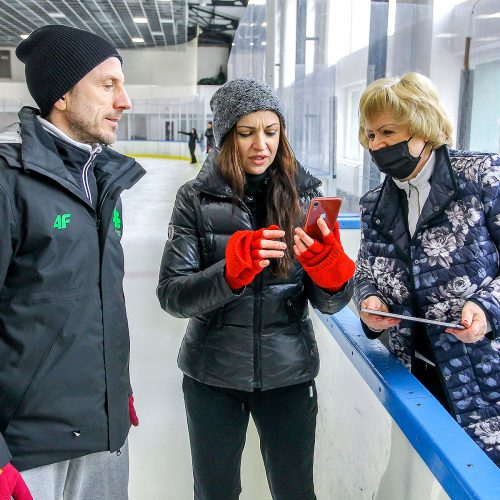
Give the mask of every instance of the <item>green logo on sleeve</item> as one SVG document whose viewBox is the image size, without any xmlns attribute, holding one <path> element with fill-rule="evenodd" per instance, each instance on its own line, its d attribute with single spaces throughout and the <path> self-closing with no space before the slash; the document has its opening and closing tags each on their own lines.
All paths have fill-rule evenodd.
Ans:
<svg viewBox="0 0 500 500">
<path fill-rule="evenodd" d="M 62 214 L 56 216 L 53 226 L 53 228 L 60 229 L 58 230 L 66 229 L 70 222 L 71 214 Z"/>
<path fill-rule="evenodd" d="M 116 232 L 118 236 L 121 236 L 122 223 L 118 209 L 115 207 L 114 209 L 112 221 Z"/>
</svg>

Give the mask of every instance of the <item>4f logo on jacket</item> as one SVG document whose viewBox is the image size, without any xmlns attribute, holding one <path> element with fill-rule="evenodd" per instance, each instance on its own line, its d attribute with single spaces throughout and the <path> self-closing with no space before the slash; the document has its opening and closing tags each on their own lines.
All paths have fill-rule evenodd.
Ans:
<svg viewBox="0 0 500 500">
<path fill-rule="evenodd" d="M 121 237 L 122 231 L 121 232 L 122 227 L 122 223 L 118 209 L 115 206 L 113 213 L 113 217 L 112 221 L 115 229 L 116 234 Z"/>
<path fill-rule="evenodd" d="M 54 222 L 53 228 L 60 229 L 58 230 L 66 229 L 70 222 L 71 214 L 60 214 L 62 215 L 57 215 Z"/>
</svg>

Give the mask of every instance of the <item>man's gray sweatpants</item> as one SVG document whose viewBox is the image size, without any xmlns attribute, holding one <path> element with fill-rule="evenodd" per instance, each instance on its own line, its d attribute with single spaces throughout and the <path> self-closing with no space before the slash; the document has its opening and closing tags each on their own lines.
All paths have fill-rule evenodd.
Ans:
<svg viewBox="0 0 500 500">
<path fill-rule="evenodd" d="M 27 470 L 21 473 L 32 495 L 35 500 L 128 500 L 129 459 L 128 452 L 128 441 L 126 441 L 119 453 L 101 452 L 49 465 Z"/>
</svg>

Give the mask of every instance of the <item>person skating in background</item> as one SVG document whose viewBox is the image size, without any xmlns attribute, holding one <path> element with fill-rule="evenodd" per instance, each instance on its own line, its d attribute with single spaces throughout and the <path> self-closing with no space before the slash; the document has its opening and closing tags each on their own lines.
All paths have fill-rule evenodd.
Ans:
<svg viewBox="0 0 500 500">
<path fill-rule="evenodd" d="M 394 319 L 360 312 L 363 328 L 368 338 L 376 338 L 388 329 L 390 349 L 433 394 L 485 452 L 500 466 L 500 341 L 500 271 L 499 260 L 500 234 L 500 157 L 495 154 L 450 150 L 452 126 L 443 109 L 435 85 L 426 77 L 414 72 L 398 78 L 375 80 L 361 95 L 359 135 L 361 144 L 369 150 L 374 162 L 386 176 L 382 183 L 361 198 L 362 237 L 355 280 L 355 294 L 357 307 L 462 324 L 466 330 L 453 329 Z"/>
<path fill-rule="evenodd" d="M 191 157 L 191 159 L 190 163 L 192 164 L 196 164 L 197 162 L 196 155 L 195 157 L 195 152 L 196 144 L 198 140 L 198 134 L 196 128 L 192 128 L 190 132 L 180 131 L 177 133 L 182 134 L 189 136 L 189 140 L 188 145 Z"/>
<path fill-rule="evenodd" d="M 173 316 L 191 318 L 177 359 L 184 374 L 183 387 L 192 455 L 195 498 L 206 500 L 236 500 L 241 490 L 240 463 L 250 413 L 258 427 L 262 453 L 272 496 L 277 500 L 314 500 L 313 466 L 317 405 L 317 396 L 314 381 L 319 369 L 319 357 L 311 320 L 308 314 L 308 302 L 324 313 L 335 313 L 350 302 L 354 264 L 343 251 L 337 224 L 331 231 L 322 219 L 317 220 L 324 239 L 314 241 L 300 227 L 310 200 L 318 195 L 321 182 L 306 171 L 297 161 L 286 138 L 284 117 L 277 97 L 267 84 L 253 79 L 237 79 L 227 83 L 216 92 L 211 101 L 215 139 L 220 150 L 212 150 L 197 177 L 180 188 L 175 203 L 161 265 L 157 294 L 162 307 Z"/>
<path fill-rule="evenodd" d="M 212 121 L 208 121 L 207 127 L 204 134 L 206 138 L 206 154 L 208 155 L 210 152 L 215 146 L 215 139 L 213 129 L 213 125 Z"/>
<path fill-rule="evenodd" d="M 116 140 L 118 124 L 124 112 L 132 107 L 123 85 L 122 60 L 116 49 L 104 39 L 87 31 L 61 25 L 47 25 L 36 30 L 16 48 L 16 55 L 24 63 L 28 88 L 39 108 L 23 107 L 19 113 L 20 122 L 0 134 L 0 389 L 0 499 L 35 500 L 122 500 L 128 498 L 128 453 L 127 436 L 131 425 L 138 425 L 129 378 L 129 334 L 122 287 L 123 273 L 121 191 L 130 188 L 145 172 L 139 164 L 107 147 Z"/>
</svg>

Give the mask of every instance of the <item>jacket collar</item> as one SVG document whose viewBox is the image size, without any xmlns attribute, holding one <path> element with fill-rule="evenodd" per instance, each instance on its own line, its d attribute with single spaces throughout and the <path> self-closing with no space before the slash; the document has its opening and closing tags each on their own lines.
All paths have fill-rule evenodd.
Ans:
<svg viewBox="0 0 500 500">
<path fill-rule="evenodd" d="M 457 182 L 451 166 L 449 152 L 447 146 L 442 146 L 435 151 L 435 165 L 430 181 L 431 187 L 429 195 L 424 205 L 416 227 L 415 235 L 428 224 L 430 220 L 442 213 L 457 195 Z M 382 185 L 379 197 L 372 215 L 372 222 L 381 234 L 391 238 L 395 241 L 404 241 L 409 239 L 403 235 L 403 228 L 406 235 L 406 226 L 402 218 L 402 212 L 400 206 L 400 191 L 391 177 L 386 177 Z"/>
<path fill-rule="evenodd" d="M 45 130 L 54 136 L 67 143 L 83 151 L 88 153 L 88 155 L 97 154 L 102 151 L 102 146 L 96 143 L 91 145 L 78 142 L 73 139 L 67 135 L 61 130 L 51 123 L 40 116 L 37 116 L 38 121 L 40 122 Z"/>
<path fill-rule="evenodd" d="M 223 177 L 217 164 L 217 158 L 219 153 L 219 149 L 213 149 L 209 154 L 202 168 L 194 181 L 194 187 L 205 193 L 220 197 L 233 198 L 232 190 Z M 321 186 L 321 181 L 315 177 L 306 170 L 297 161 L 297 168 L 296 183 L 299 196 Z"/>
</svg>

